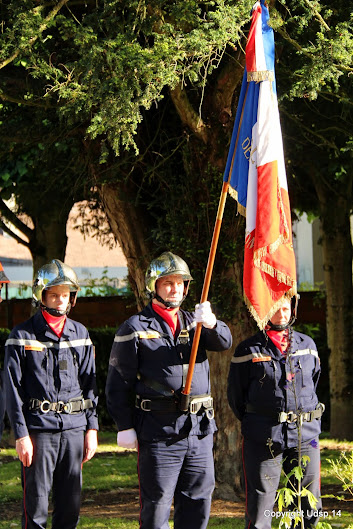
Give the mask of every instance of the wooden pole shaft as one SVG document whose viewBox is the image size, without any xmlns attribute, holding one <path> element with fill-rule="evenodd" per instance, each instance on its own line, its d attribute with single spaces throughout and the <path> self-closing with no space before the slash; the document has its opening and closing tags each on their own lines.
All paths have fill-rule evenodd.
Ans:
<svg viewBox="0 0 353 529">
<path fill-rule="evenodd" d="M 229 184 L 228 182 L 223 182 L 222 190 L 219 203 L 209 255 L 204 281 L 200 304 L 207 300 L 210 284 L 219 237 L 228 190 Z M 202 323 L 197 323 L 194 336 L 189 365 L 185 386 L 182 391 L 182 396 L 186 397 L 183 399 L 186 404 L 181 406 L 183 411 L 187 411 L 187 397 L 190 394 L 192 379 L 196 360 L 202 325 Z"/>
</svg>

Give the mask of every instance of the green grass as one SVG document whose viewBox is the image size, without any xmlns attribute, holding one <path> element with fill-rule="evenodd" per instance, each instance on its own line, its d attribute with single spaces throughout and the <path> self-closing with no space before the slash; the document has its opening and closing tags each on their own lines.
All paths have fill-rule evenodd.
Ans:
<svg viewBox="0 0 353 529">
<path fill-rule="evenodd" d="M 99 446 L 96 456 L 83 467 L 83 492 L 88 492 L 94 502 L 94 496 L 100 492 L 114 490 L 119 494 L 119 490 L 138 487 L 136 452 L 127 452 L 118 448 L 116 444 L 116 434 L 111 432 L 99 432 Z M 13 447 L 0 450 L 0 503 L 2 507 L 13 504 L 20 505 L 22 494 L 20 475 L 20 465 Z M 339 480 L 331 473 L 328 459 L 338 459 L 342 450 L 349 452 L 353 451 L 353 443 L 346 442 L 342 443 L 330 439 L 324 435 L 320 443 L 322 458 L 322 483 L 324 487 L 328 485 L 340 484 Z M 122 518 L 107 517 L 101 518 L 82 516 L 78 528 L 83 529 L 138 529 L 138 524 L 137 520 Z M 243 529 L 244 523 L 243 518 L 227 518 L 211 517 L 208 528 L 231 529 Z M 340 516 L 333 516 L 333 512 L 328 512 L 329 517 L 324 520 L 331 523 L 334 528 L 353 529 L 353 516 L 342 510 Z M 0 521 L 0 529 L 21 528 L 20 506 L 15 517 L 9 521 Z M 273 518 L 272 527 L 278 529 L 279 521 Z M 49 517 L 47 529 L 51 529 L 51 521 Z M 169 526 L 173 527 L 172 521 Z"/>
<path fill-rule="evenodd" d="M 94 518 L 81 517 L 78 527 L 78 529 L 138 529 L 138 523 L 139 522 L 120 518 L 121 519 L 111 518 Z M 230 529 L 243 529 L 244 525 L 244 521 L 239 519 L 221 518 L 215 518 L 210 520 L 207 528 Z M 7 529 L 21 527 L 20 518 L 16 518 L 11 522 L 8 521 L 4 522 L 0 522 L 0 529 Z M 47 529 L 51 529 L 51 522 L 49 518 L 48 522 Z M 170 527 L 173 528 L 173 522 L 170 520 Z"/>
</svg>

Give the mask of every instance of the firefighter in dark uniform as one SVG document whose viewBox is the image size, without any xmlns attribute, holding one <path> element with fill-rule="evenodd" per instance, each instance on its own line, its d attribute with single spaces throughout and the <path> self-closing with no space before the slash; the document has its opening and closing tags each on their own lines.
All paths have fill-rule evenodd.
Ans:
<svg viewBox="0 0 353 529">
<path fill-rule="evenodd" d="M 316 345 L 311 338 L 292 329 L 296 314 L 297 297 L 285 298 L 283 304 L 270 320 L 264 332 L 260 332 L 243 342 L 236 348 L 231 364 L 228 381 L 228 399 L 233 412 L 240 421 L 243 440 L 243 459 L 246 500 L 245 529 L 270 529 L 273 516 L 273 510 L 282 467 L 287 477 L 294 467 L 298 466 L 299 457 L 308 456 L 307 465 L 301 464 L 304 475 L 300 485 L 309 490 L 318 501 L 315 509 L 310 506 L 307 496 L 302 497 L 299 515 L 303 515 L 305 528 L 310 528 L 316 525 L 321 507 L 320 492 L 320 464 L 319 435 L 321 431 L 321 417 L 325 406 L 318 401 L 316 389 L 320 373 L 320 363 Z M 293 517 L 299 507 L 295 506 L 283 510 Z M 296 492 L 299 486 L 292 478 L 291 485 Z"/>
<path fill-rule="evenodd" d="M 146 287 L 152 298 L 151 303 L 140 312 L 127 320 L 117 331 L 111 351 L 106 389 L 108 409 L 118 427 L 118 445 L 127 448 L 138 448 L 138 464 L 140 487 L 140 528 L 145 529 L 167 529 L 171 506 L 174 497 L 174 529 L 203 529 L 207 527 L 214 485 L 213 434 L 216 430 L 210 386 L 209 367 L 206 350 L 223 351 L 231 346 L 232 340 L 229 328 L 215 317 L 208 302 L 196 306 L 195 313 L 187 312 L 179 308 L 187 294 L 191 277 L 189 269 L 184 260 L 170 252 L 166 252 L 151 262 L 146 273 Z M 180 397 L 186 378 L 196 322 L 203 323 L 191 389 L 191 400 L 187 412 L 180 411 Z"/>
<path fill-rule="evenodd" d="M 16 450 L 22 465 L 22 483 L 24 496 L 22 524 L 23 529 L 44 529 L 47 522 L 49 493 L 52 488 L 54 507 L 52 521 L 52 529 L 76 529 L 79 519 L 82 464 L 92 458 L 96 450 L 98 423 L 96 411 L 97 406 L 94 349 L 87 330 L 83 325 L 66 317 L 70 309 L 75 304 L 79 287 L 76 274 L 70 267 L 55 258 L 51 263 L 44 265 L 38 272 L 33 283 L 33 299 L 39 309 L 33 317 L 13 329 L 5 345 L 5 382 L 7 401 L 7 410 L 16 440 Z"/>
<path fill-rule="evenodd" d="M 0 370 L 0 439 L 1 441 L 4 426 L 5 404 L 4 380 L 4 375 L 3 370 Z M 5 274 L 3 268 L 2 264 L 0 262 L 0 304 L 2 301 L 1 294 L 1 290 L 3 286 L 5 283 L 9 283 L 9 280 Z"/>
</svg>

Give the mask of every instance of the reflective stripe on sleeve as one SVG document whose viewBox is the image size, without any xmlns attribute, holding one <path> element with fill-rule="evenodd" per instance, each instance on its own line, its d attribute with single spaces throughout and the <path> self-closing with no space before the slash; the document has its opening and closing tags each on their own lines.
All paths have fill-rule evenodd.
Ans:
<svg viewBox="0 0 353 529">
<path fill-rule="evenodd" d="M 33 350 L 42 350 L 43 348 L 47 348 L 47 346 L 51 343 L 43 343 L 36 340 L 20 339 L 10 338 L 6 341 L 5 346 L 13 345 L 16 346 L 16 345 L 21 346 L 27 348 L 33 348 Z"/>
<path fill-rule="evenodd" d="M 231 361 L 231 363 L 243 363 L 249 361 L 256 361 L 267 360 L 268 358 L 268 354 L 266 355 L 262 353 L 250 353 L 250 354 L 239 357 L 233 357 Z"/>
<path fill-rule="evenodd" d="M 296 351 L 289 356 L 301 356 L 309 354 L 314 356 L 318 358 L 318 356 L 319 356 L 317 351 L 312 349 L 306 348 L 308 349 L 298 350 Z"/>
<path fill-rule="evenodd" d="M 74 348 L 82 346 L 89 346 L 93 344 L 90 338 L 71 340 L 56 342 L 41 342 L 37 340 L 9 338 L 4 345 L 22 346 L 27 350 L 35 350 L 40 351 L 48 348 L 61 349 Z"/>
<path fill-rule="evenodd" d="M 93 345 L 91 340 L 90 338 L 86 338 L 84 339 L 80 339 L 63 341 L 57 342 L 59 343 L 54 343 L 53 346 L 58 348 L 60 349 L 69 348 L 73 348 L 83 346 L 88 346 Z"/>
<path fill-rule="evenodd" d="M 156 339 L 161 338 L 161 334 L 157 331 L 136 331 L 128 335 L 117 336 L 117 334 L 114 338 L 114 342 L 119 343 L 127 342 L 133 340 L 137 338 L 142 339 Z"/>
</svg>

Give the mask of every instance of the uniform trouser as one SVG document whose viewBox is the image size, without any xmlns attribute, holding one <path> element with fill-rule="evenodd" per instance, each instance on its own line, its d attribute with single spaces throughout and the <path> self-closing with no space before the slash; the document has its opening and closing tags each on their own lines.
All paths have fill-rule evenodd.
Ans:
<svg viewBox="0 0 353 529">
<path fill-rule="evenodd" d="M 210 512 L 212 492 L 215 484 L 213 455 L 213 434 L 199 437 L 194 435 L 174 441 L 139 442 L 138 467 L 139 472 L 141 508 L 140 517 L 140 529 L 169 529 L 168 521 L 174 496 L 174 529 L 203 529 L 207 527 Z"/>
<path fill-rule="evenodd" d="M 84 434 L 83 430 L 67 430 L 60 432 L 47 432 L 31 431 L 30 435 L 34 448 L 33 461 L 30 467 L 22 467 L 23 504 L 22 529 L 45 529 L 47 524 L 49 494 L 52 488 L 53 508 L 52 529 L 75 529 L 78 523 L 80 506 L 82 477 L 81 476 L 81 467 L 83 454 Z"/>
<path fill-rule="evenodd" d="M 246 496 L 246 502 L 245 529 L 270 529 L 273 518 L 276 493 L 279 483 L 282 465 L 284 473 L 288 476 L 292 469 L 298 465 L 298 449 L 294 448 L 278 451 L 272 449 L 272 453 L 267 445 L 243 439 L 243 461 Z M 321 508 L 320 473 L 320 454 L 318 438 L 310 442 L 301 444 L 301 456 L 306 456 L 310 458 L 303 470 L 304 475 L 300 487 L 306 487 L 315 497 L 318 501 L 315 509 L 311 508 L 306 496 L 301 498 L 301 511 L 303 512 L 305 528 L 310 528 L 315 526 L 318 520 L 318 512 Z M 284 507 L 283 512 L 291 512 L 298 511 L 297 499 L 296 504 L 288 508 Z M 293 482 L 294 490 L 298 491 L 298 484 Z M 289 483 L 287 487 L 291 487 Z"/>
</svg>

